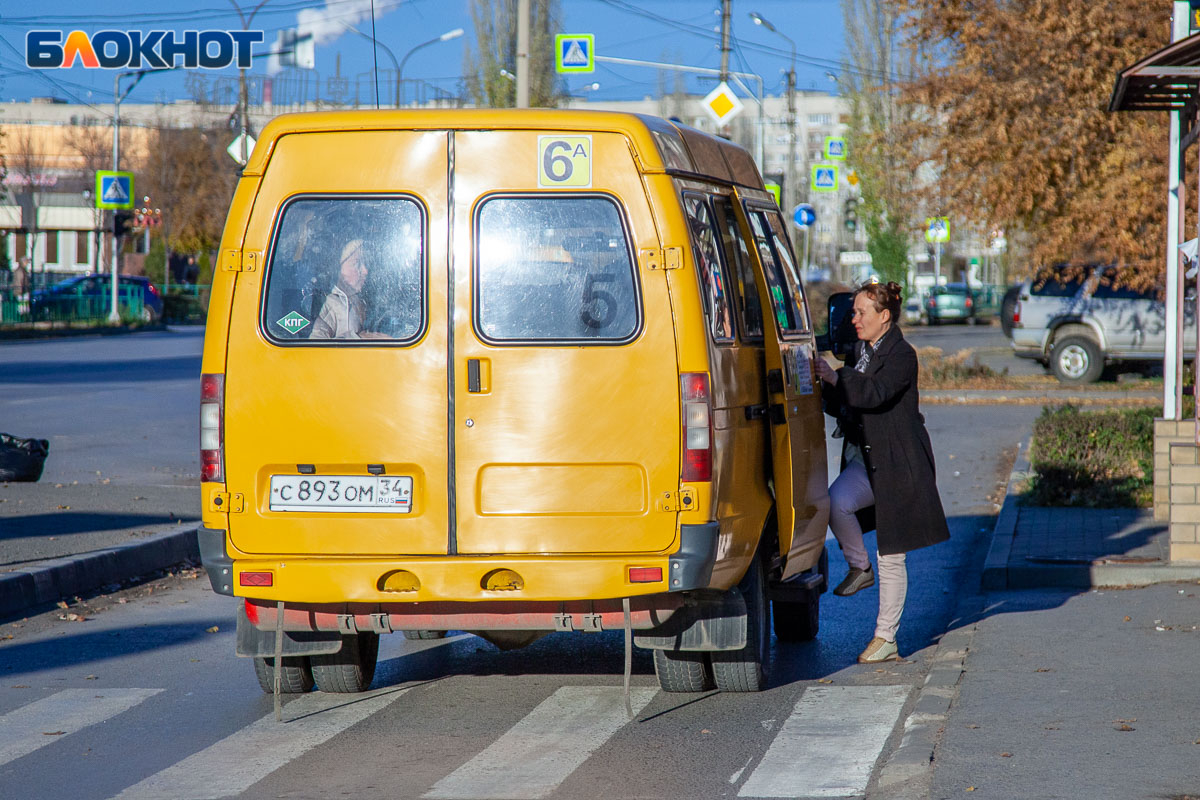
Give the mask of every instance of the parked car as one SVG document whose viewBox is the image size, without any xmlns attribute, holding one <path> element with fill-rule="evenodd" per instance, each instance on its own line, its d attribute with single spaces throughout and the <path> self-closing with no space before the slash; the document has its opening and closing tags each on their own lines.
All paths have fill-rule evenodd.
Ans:
<svg viewBox="0 0 1200 800">
<path fill-rule="evenodd" d="M 66 279 L 45 289 L 33 292 L 30 301 L 30 311 L 33 320 L 58 319 L 92 319 L 105 317 L 111 306 L 111 275 L 90 274 Z M 141 276 L 119 275 L 118 291 L 120 312 L 152 324 L 163 316 L 163 301 L 159 290 L 146 278 Z"/>
<path fill-rule="evenodd" d="M 921 302 L 918 298 L 910 297 L 905 304 L 903 312 L 903 322 L 910 325 L 919 325 L 925 323 L 925 317 Z"/>
<path fill-rule="evenodd" d="M 1015 356 L 1037 360 L 1052 371 L 1061 382 L 1071 384 L 1086 384 L 1100 379 L 1106 365 L 1150 364 L 1163 359 L 1165 350 L 1166 309 L 1162 289 L 1135 290 L 1120 285 L 1113 267 L 1092 265 L 1080 270 L 1068 271 L 1060 270 L 1048 278 L 1037 278 L 1023 282 L 1013 318 L 1012 345 Z M 1185 353 L 1195 353 L 1195 302 L 1184 303 Z"/>
<path fill-rule="evenodd" d="M 938 325 L 944 322 L 963 322 L 971 325 L 989 321 L 996 312 L 996 305 L 985 302 L 982 290 L 962 283 L 949 283 L 931 288 L 925 302 L 925 315 L 930 325 Z"/>
</svg>

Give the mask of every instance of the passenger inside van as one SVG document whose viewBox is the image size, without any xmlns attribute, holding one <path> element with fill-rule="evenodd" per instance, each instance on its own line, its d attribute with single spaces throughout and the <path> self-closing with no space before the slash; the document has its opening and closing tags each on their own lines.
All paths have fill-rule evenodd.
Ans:
<svg viewBox="0 0 1200 800">
<path fill-rule="evenodd" d="M 407 198 L 304 198 L 290 203 L 283 212 L 270 262 L 263 323 L 268 336 L 277 343 L 307 341 L 410 340 L 419 335 L 424 323 L 424 258 L 422 214 L 417 204 Z"/>
<path fill-rule="evenodd" d="M 384 333 L 364 329 L 364 324 L 369 312 L 363 297 L 363 290 L 370 272 L 366 257 L 364 239 L 353 239 L 344 245 L 341 252 L 337 279 L 326 298 L 316 321 L 310 338 L 386 339 L 391 337 Z"/>
</svg>

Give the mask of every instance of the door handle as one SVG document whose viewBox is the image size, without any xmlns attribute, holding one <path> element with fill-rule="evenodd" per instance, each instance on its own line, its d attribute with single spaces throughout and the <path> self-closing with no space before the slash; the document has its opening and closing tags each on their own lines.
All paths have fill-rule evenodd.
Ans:
<svg viewBox="0 0 1200 800">
<path fill-rule="evenodd" d="M 765 404 L 754 404 L 745 407 L 745 416 L 747 420 L 765 419 L 767 415 L 767 405 Z"/>
<path fill-rule="evenodd" d="M 467 360 L 467 388 L 469 393 L 478 393 L 482 391 L 481 380 L 480 360 L 472 358 Z"/>
</svg>

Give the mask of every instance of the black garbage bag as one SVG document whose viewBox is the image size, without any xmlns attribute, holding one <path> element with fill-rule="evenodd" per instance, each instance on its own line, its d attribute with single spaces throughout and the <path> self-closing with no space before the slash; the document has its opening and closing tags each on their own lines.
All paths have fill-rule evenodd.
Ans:
<svg viewBox="0 0 1200 800">
<path fill-rule="evenodd" d="M 0 432 L 0 482 L 35 482 L 40 479 L 49 447 L 48 439 L 21 438 Z"/>
</svg>

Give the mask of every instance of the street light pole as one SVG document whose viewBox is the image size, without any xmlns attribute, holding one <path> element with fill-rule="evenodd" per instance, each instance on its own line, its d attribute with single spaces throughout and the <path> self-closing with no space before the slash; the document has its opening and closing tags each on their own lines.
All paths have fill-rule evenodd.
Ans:
<svg viewBox="0 0 1200 800">
<path fill-rule="evenodd" d="M 448 41 L 462 36 L 465 31 L 461 28 L 457 28 L 441 35 L 435 38 L 419 44 L 409 50 L 401 60 L 397 70 L 397 108 L 401 107 L 401 102 L 403 97 L 402 90 L 402 76 L 404 67 L 408 59 L 416 52 L 421 49 L 443 41 Z"/>
<path fill-rule="evenodd" d="M 365 33 L 350 25 L 343 23 L 345 29 L 361 36 L 372 42 L 377 47 L 384 50 L 385 54 L 389 57 L 393 64 L 393 68 L 397 75 L 397 80 L 395 92 L 395 102 L 396 108 L 400 108 L 400 67 L 394 54 L 387 46 L 370 35 Z"/>
<path fill-rule="evenodd" d="M 248 93 L 246 81 L 246 69 L 242 68 L 239 72 L 239 112 L 241 152 L 241 162 L 243 166 L 248 162 L 249 150 L 247 138 L 249 128 L 247 120 L 248 112 Z M 235 0 L 230 0 L 242 23 L 242 31 L 247 30 L 254 17 L 269 0 L 261 0 L 247 16 Z"/>
<path fill-rule="evenodd" d="M 784 205 L 789 209 L 795 205 L 797 198 L 795 181 L 796 121 L 795 92 L 795 76 L 796 48 L 795 43 L 791 38 L 779 31 L 766 19 L 756 12 L 751 12 L 750 16 L 755 23 L 784 38 L 789 42 L 791 49 L 790 69 L 787 74 L 788 128 L 789 145 L 788 150 L 788 160 L 786 172 L 787 197 Z"/>
</svg>

